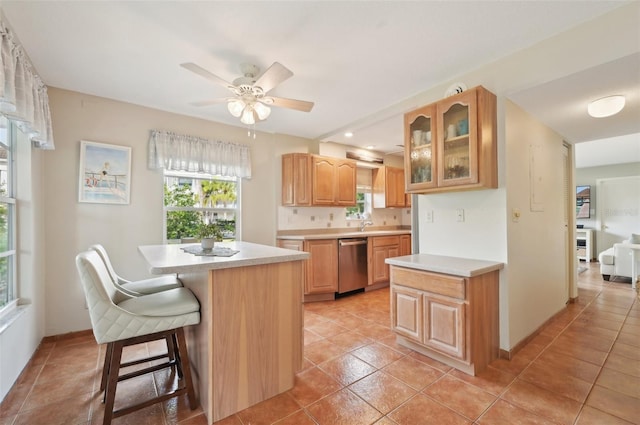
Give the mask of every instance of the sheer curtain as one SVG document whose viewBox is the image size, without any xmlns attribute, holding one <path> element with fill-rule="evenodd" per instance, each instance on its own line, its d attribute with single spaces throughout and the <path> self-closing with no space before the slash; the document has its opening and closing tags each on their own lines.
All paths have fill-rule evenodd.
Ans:
<svg viewBox="0 0 640 425">
<path fill-rule="evenodd" d="M 30 139 L 36 147 L 47 149 L 54 149 L 53 135 L 47 90 L 45 85 L 33 69 L 23 49 L 1 19 L 0 21 L 0 114 L 16 122 L 18 126 Z"/>
<path fill-rule="evenodd" d="M 178 171 L 185 171 L 251 179 L 251 165 L 250 150 L 248 146 L 226 142 L 209 140 L 192 136 L 175 134 L 175 133 L 152 130 L 148 146 L 148 167 L 152 169 L 162 169 Z"/>
</svg>

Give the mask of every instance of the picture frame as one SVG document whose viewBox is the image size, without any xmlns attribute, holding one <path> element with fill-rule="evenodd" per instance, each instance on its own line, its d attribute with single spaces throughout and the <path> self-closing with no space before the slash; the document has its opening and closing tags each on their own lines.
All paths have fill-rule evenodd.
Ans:
<svg viewBox="0 0 640 425">
<path fill-rule="evenodd" d="M 591 197 L 590 195 L 591 185 L 581 185 L 576 187 L 576 219 L 586 219 L 590 218 L 590 210 L 591 206 L 590 201 Z"/>
<path fill-rule="evenodd" d="M 80 144 L 79 183 L 79 189 L 78 202 L 85 203 L 120 204 L 125 205 L 130 203 L 131 169 L 131 147 L 87 141 L 82 140 Z"/>
</svg>

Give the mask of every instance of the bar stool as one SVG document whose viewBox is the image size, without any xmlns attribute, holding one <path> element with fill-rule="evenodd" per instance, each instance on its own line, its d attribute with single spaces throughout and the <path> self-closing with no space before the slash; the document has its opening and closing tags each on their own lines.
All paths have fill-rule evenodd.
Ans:
<svg viewBox="0 0 640 425">
<path fill-rule="evenodd" d="M 124 278 L 118 275 L 113 267 L 106 250 L 101 244 L 93 244 L 90 248 L 98 253 L 105 265 L 109 275 L 115 286 L 128 295 L 137 296 L 143 294 L 150 294 L 166 290 L 182 287 L 183 285 L 177 276 L 160 276 L 141 280 L 133 281 Z"/>
<path fill-rule="evenodd" d="M 189 289 L 181 287 L 146 295 L 132 296 L 121 291 L 115 286 L 101 257 L 94 249 L 77 255 L 76 264 L 84 290 L 95 339 L 100 344 L 107 344 L 105 363 L 103 370 L 101 389 L 104 393 L 105 410 L 103 424 L 110 425 L 112 419 L 186 393 L 192 410 L 197 407 L 183 327 L 200 323 L 200 303 Z M 143 402 L 114 411 L 117 382 L 169 367 L 175 368 L 182 384 L 175 390 Z M 123 347 L 169 338 L 174 342 L 173 353 L 121 364 Z M 164 363 L 120 375 L 119 369 L 168 357 Z"/>
</svg>

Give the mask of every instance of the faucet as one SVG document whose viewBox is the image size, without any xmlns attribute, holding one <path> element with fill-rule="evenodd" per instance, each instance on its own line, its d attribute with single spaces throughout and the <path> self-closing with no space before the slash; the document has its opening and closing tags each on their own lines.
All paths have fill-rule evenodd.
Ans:
<svg viewBox="0 0 640 425">
<path fill-rule="evenodd" d="M 359 230 L 362 232 L 364 231 L 366 226 L 369 225 L 373 225 L 373 222 L 369 220 L 362 220 L 360 224 L 360 226 Z"/>
</svg>

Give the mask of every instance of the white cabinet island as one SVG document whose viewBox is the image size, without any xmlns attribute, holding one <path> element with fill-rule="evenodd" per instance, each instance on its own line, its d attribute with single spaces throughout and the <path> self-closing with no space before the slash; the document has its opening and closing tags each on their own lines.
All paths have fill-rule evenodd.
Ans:
<svg viewBox="0 0 640 425">
<path fill-rule="evenodd" d="M 293 388 L 295 374 L 301 369 L 303 356 L 303 261 L 309 257 L 309 253 L 237 241 L 216 244 L 239 251 L 231 257 L 197 256 L 184 252 L 182 248 L 196 245 L 154 245 L 140 246 L 139 251 L 148 263 L 150 272 L 156 274 L 176 273 L 183 282 L 197 297 L 201 305 L 201 323 L 185 329 L 196 391 L 209 424 Z"/>
</svg>

